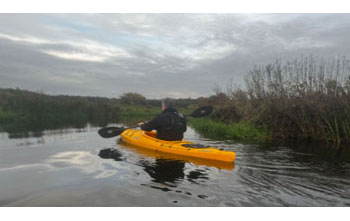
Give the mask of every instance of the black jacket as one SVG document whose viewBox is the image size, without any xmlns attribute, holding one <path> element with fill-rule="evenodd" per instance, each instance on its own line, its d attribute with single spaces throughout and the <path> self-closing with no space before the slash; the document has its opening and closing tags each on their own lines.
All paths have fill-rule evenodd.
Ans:
<svg viewBox="0 0 350 221">
<path fill-rule="evenodd" d="M 185 117 L 177 112 L 176 109 L 172 108 L 167 108 L 160 114 L 154 118 L 150 121 L 145 123 L 146 124 L 141 125 L 141 129 L 147 131 L 157 130 L 157 138 L 159 139 L 172 141 L 173 140 L 181 140 L 183 139 L 183 135 L 187 128 L 187 125 Z"/>
</svg>

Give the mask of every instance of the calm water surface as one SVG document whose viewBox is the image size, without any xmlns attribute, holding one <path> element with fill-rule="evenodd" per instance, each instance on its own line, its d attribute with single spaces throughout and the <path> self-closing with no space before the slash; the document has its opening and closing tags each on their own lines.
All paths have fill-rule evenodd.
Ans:
<svg viewBox="0 0 350 221">
<path fill-rule="evenodd" d="M 104 139 L 97 135 L 98 128 L 88 127 L 83 129 L 50 130 L 30 137 L 10 136 L 6 133 L 0 133 L 0 206 L 7 206 L 350 206 L 350 162 L 339 158 L 334 150 L 319 151 L 321 147 L 313 147 L 306 150 L 298 147 L 271 146 L 267 147 L 217 141 L 204 138 L 189 128 L 185 135 L 185 139 L 234 151 L 238 155 L 233 169 L 222 169 L 212 166 L 199 165 L 189 162 L 159 159 L 139 152 L 134 149 L 119 145 L 114 138 Z M 116 148 L 112 159 L 99 157 L 99 151 L 106 148 Z M 348 154 L 343 152 L 342 157 Z"/>
</svg>

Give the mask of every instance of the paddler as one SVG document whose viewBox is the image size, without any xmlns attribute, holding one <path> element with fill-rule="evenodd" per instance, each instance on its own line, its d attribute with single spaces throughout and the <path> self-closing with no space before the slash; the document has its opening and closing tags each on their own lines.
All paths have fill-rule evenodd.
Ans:
<svg viewBox="0 0 350 221">
<path fill-rule="evenodd" d="M 142 130 L 149 131 L 156 130 L 157 134 L 156 138 L 158 139 L 172 141 L 181 140 L 183 139 L 183 135 L 187 128 L 186 118 L 174 108 L 174 102 L 170 98 L 162 99 L 162 113 L 158 115 L 150 121 L 146 122 L 139 122 L 138 124 Z"/>
</svg>

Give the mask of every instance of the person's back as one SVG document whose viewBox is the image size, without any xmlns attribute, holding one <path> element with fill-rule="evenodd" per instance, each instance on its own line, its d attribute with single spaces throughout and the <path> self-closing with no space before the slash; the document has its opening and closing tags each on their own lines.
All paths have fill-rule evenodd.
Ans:
<svg viewBox="0 0 350 221">
<path fill-rule="evenodd" d="M 185 117 L 182 114 L 178 113 L 176 109 L 174 109 L 172 103 L 170 99 L 164 99 L 162 105 L 162 113 L 160 114 L 150 121 L 145 123 L 140 122 L 139 125 L 142 130 L 148 131 L 157 130 L 157 138 L 159 139 L 171 141 L 179 140 L 183 140 L 183 135 L 187 128 L 187 125 Z"/>
</svg>

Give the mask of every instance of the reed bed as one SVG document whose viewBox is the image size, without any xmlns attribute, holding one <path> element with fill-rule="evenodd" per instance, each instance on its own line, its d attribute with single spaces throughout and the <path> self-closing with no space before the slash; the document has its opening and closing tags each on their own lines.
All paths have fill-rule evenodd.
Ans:
<svg viewBox="0 0 350 221">
<path fill-rule="evenodd" d="M 345 56 L 325 59 L 312 56 L 300 56 L 302 57 L 293 61 L 284 63 L 279 60 L 267 65 L 255 66 L 245 77 L 246 89 L 229 88 L 226 93 L 218 92 L 208 100 L 209 102 L 216 106 L 216 111 L 213 115 L 213 120 L 222 122 L 231 125 L 243 122 L 250 122 L 250 124 L 271 131 L 273 137 L 284 140 L 289 139 L 320 141 L 328 141 L 338 143 L 346 143 L 350 142 L 350 61 Z"/>
</svg>

